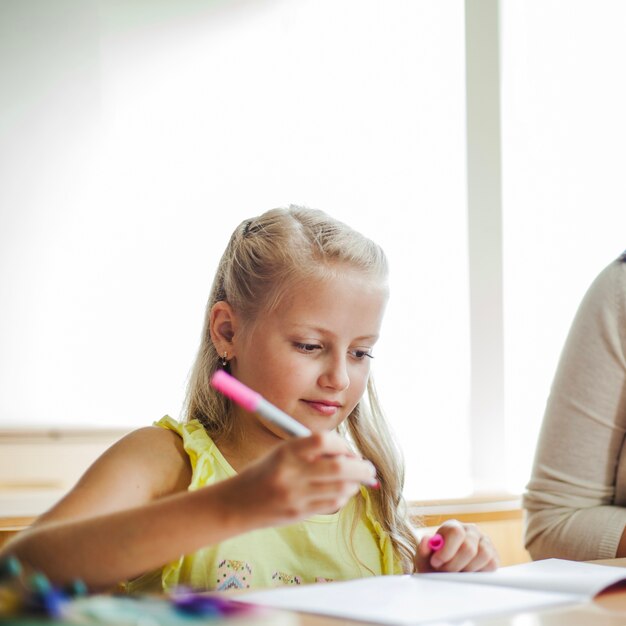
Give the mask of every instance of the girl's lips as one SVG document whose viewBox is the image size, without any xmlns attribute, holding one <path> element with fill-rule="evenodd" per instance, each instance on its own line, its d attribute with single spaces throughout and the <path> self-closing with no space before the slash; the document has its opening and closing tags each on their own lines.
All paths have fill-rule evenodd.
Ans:
<svg viewBox="0 0 626 626">
<path fill-rule="evenodd" d="M 332 416 L 336 414 L 340 407 L 340 405 L 336 403 L 331 403 L 320 401 L 307 400 L 303 400 L 307 405 L 322 415 L 327 416 Z"/>
</svg>

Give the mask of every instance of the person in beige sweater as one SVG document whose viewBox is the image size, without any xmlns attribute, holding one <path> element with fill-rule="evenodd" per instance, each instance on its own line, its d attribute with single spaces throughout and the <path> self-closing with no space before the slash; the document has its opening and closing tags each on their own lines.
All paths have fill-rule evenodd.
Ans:
<svg viewBox="0 0 626 626">
<path fill-rule="evenodd" d="M 525 544 L 533 559 L 556 557 L 577 560 L 626 557 L 626 252 L 621 257 L 606 267 L 593 282 L 581 303 L 565 343 L 547 404 L 531 477 L 523 501 L 526 512 Z"/>
</svg>

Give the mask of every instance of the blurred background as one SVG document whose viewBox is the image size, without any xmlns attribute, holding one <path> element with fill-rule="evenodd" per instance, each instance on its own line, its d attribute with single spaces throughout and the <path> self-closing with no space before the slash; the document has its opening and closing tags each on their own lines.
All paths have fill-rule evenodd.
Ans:
<svg viewBox="0 0 626 626">
<path fill-rule="evenodd" d="M 390 256 L 392 294 L 373 368 L 383 405 L 407 460 L 406 497 L 417 500 L 497 492 L 520 494 L 528 478 L 541 418 L 560 350 L 580 299 L 596 274 L 626 248 L 626 87 L 621 77 L 626 56 L 626 4 L 617 0 L 151 0 L 0 0 L 0 435 L 13 446 L 48 434 L 130 429 L 152 423 L 166 413 L 178 418 L 187 378 L 199 341 L 205 303 L 217 262 L 234 227 L 245 218 L 292 203 L 323 209 L 378 241 Z M 13 462 L 0 481 L 20 483 L 21 464 Z"/>
</svg>

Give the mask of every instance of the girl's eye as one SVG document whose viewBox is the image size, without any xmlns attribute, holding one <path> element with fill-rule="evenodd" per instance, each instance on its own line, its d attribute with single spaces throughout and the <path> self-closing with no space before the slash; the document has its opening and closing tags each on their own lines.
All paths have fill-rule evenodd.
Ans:
<svg viewBox="0 0 626 626">
<path fill-rule="evenodd" d="M 312 353 L 317 350 L 321 350 L 322 346 L 317 344 L 295 342 L 294 345 L 296 348 L 302 352 L 308 353 Z"/>
<path fill-rule="evenodd" d="M 358 350 L 354 350 L 350 353 L 358 360 L 362 360 L 366 357 L 370 358 L 370 359 L 374 358 L 370 351 L 362 350 L 356 349 Z"/>
</svg>

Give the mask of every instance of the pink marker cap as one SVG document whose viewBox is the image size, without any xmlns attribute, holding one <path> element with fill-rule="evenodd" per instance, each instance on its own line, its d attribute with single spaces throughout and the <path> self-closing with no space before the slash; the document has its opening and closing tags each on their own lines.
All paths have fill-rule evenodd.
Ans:
<svg viewBox="0 0 626 626">
<path fill-rule="evenodd" d="M 214 374 L 211 380 L 211 385 L 226 396 L 230 398 L 245 409 L 251 412 L 255 412 L 261 400 L 262 396 L 249 388 L 223 370 L 217 370 Z"/>
<path fill-rule="evenodd" d="M 428 541 L 428 546 L 432 551 L 436 551 L 440 550 L 443 546 L 445 542 L 443 536 L 437 533 L 431 537 Z"/>
</svg>

